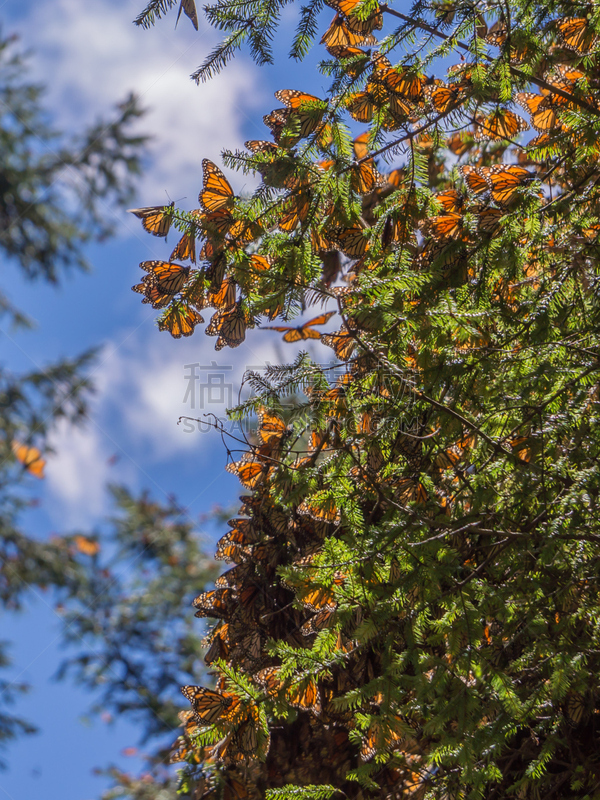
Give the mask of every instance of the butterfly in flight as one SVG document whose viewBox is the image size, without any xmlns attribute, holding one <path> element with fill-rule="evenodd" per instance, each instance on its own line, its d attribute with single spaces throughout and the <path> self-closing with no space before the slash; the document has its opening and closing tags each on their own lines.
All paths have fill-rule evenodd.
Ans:
<svg viewBox="0 0 600 800">
<path fill-rule="evenodd" d="M 314 330 L 312 326 L 325 324 L 336 312 L 332 311 L 318 316 L 297 327 L 289 326 L 265 326 L 260 329 L 275 330 L 279 332 L 285 332 L 282 340 L 291 343 L 308 339 L 320 339 L 322 335 L 319 331 Z"/>
<path fill-rule="evenodd" d="M 166 208 L 170 209 L 174 208 L 174 201 L 167 206 L 153 206 L 140 208 L 128 209 L 128 213 L 132 213 L 137 217 L 141 219 L 144 230 L 158 237 L 166 237 L 171 226 L 172 218 L 170 214 L 166 213 Z"/>
<path fill-rule="evenodd" d="M 26 471 L 38 478 L 44 478 L 44 469 L 46 462 L 42 457 L 41 453 L 37 448 L 23 444 L 14 440 L 11 446 L 15 457 L 23 466 Z"/>
</svg>

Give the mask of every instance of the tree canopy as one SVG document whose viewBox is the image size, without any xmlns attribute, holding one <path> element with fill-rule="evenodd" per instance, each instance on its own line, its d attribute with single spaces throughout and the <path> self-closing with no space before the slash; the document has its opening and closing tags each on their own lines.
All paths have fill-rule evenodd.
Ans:
<svg viewBox="0 0 600 800">
<path fill-rule="evenodd" d="M 132 132 L 132 125 L 142 114 L 135 97 L 128 97 L 110 117 L 80 132 L 62 133 L 52 124 L 44 104 L 44 87 L 31 83 L 17 37 L 0 37 L 0 251 L 5 269 L 14 264 L 28 279 L 58 282 L 68 267 L 87 267 L 82 245 L 93 238 L 101 238 L 111 232 L 104 219 L 103 203 L 108 201 L 123 205 L 130 197 L 133 182 L 140 169 L 144 138 Z M 92 351 L 28 372 L 15 373 L 2 366 L 0 370 L 0 605 L 4 611 L 18 610 L 30 587 L 55 587 L 66 596 L 77 590 L 84 578 L 84 562 L 93 547 L 84 537 L 43 541 L 23 529 L 21 515 L 29 503 L 26 483 L 43 477 L 48 434 L 59 419 L 67 419 L 74 424 L 83 419 L 91 385 L 85 371 L 94 355 Z M 12 714 L 7 707 L 26 686 L 0 678 L 0 748 L 20 732 L 33 731 L 33 725 Z M 0 313 L 6 326 L 31 325 L 26 309 L 17 308 L 0 290 Z M 0 644 L 0 667 L 9 663 L 6 641 Z"/>
<path fill-rule="evenodd" d="M 217 557 L 231 565 L 211 590 L 195 597 L 196 616 L 216 619 L 206 657 L 217 684 L 183 688 L 190 705 L 171 758 L 187 762 L 182 787 L 196 798 L 590 798 L 600 796 L 598 749 L 599 641 L 598 284 L 600 79 L 600 8 L 593 3 L 420 0 L 402 12 L 373 0 L 327 0 L 335 15 L 323 25 L 322 0 L 303 5 L 290 54 L 299 60 L 319 37 L 328 89 L 323 97 L 284 87 L 275 94 L 280 105 L 264 118 L 271 138 L 246 143 L 245 150 L 223 153 L 224 166 L 261 177 L 252 196 L 237 197 L 220 167 L 205 159 L 198 210 L 152 209 L 144 217 L 145 228 L 160 237 L 172 223 L 184 236 L 166 261 L 142 262 L 146 275 L 135 289 L 161 313 L 158 327 L 176 337 L 192 335 L 212 308 L 206 331 L 219 349 L 263 336 L 258 326 L 279 328 L 287 342 L 320 338 L 340 362 L 334 378 L 304 351 L 292 362 L 247 376 L 256 396 L 230 412 L 236 418 L 258 415 L 258 434 L 227 465 L 249 493 L 217 548 Z M 259 64 L 271 61 L 270 47 L 285 4 L 275 0 L 223 1 L 205 8 L 206 19 L 227 37 L 193 76 L 205 80 L 244 45 Z M 173 0 L 153 0 L 137 21 L 147 26 L 176 4 Z M 318 332 L 333 310 L 339 323 L 335 333 Z M 314 318 L 299 327 L 288 321 L 308 309 Z M 194 3 L 182 0 L 181 7 L 193 21 Z"/>
</svg>

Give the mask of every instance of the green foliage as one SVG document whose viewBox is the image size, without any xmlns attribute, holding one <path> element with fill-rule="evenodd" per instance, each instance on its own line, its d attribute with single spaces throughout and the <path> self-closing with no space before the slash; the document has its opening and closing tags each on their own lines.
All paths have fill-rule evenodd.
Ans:
<svg viewBox="0 0 600 800">
<path fill-rule="evenodd" d="M 177 713 L 181 706 L 179 686 L 192 682 L 200 669 L 202 636 L 191 612 L 186 617 L 178 613 L 181 607 L 190 607 L 192 599 L 215 574 L 215 566 L 203 553 L 198 533 L 182 509 L 173 502 L 163 506 L 144 496 L 135 499 L 123 488 L 114 488 L 113 493 L 120 515 L 113 520 L 114 531 L 102 536 L 102 551 L 88 561 L 85 577 L 63 611 L 65 640 L 83 651 L 66 662 L 61 669 L 60 677 L 71 676 L 84 685 L 101 690 L 96 710 L 111 710 L 116 716 L 126 715 L 142 723 L 143 741 L 173 731 L 178 725 Z"/>
<path fill-rule="evenodd" d="M 27 64 L 16 45 L 16 37 L 0 37 L 0 250 L 6 265 L 13 263 L 28 278 L 56 283 L 68 266 L 86 267 L 82 246 L 93 237 L 102 238 L 111 231 L 104 214 L 105 202 L 123 204 L 130 194 L 134 177 L 139 174 L 143 137 L 131 134 L 130 127 L 142 114 L 133 96 L 120 105 L 112 119 L 101 121 L 80 133 L 62 134 L 51 125 L 43 102 L 45 89 L 27 80 Z M 91 351 L 72 359 L 66 359 L 30 373 L 14 374 L 4 368 L 0 369 L 0 604 L 5 611 L 19 610 L 25 594 L 33 587 L 56 588 L 63 598 L 78 590 L 85 580 L 82 554 L 58 537 L 45 541 L 30 537 L 22 528 L 20 514 L 29 505 L 27 483 L 42 475 L 48 435 L 57 421 L 82 422 L 91 385 L 85 374 L 95 354 Z M 5 710 L 27 686 L 0 680 L 0 748 L 4 748 L 16 734 L 33 732 L 33 726 Z M 19 325 L 31 325 L 24 311 L 13 306 L 6 296 L 0 292 L 0 311 L 6 322 Z M 0 643 L 0 668 L 8 665 L 7 642 Z"/>
<path fill-rule="evenodd" d="M 235 197 L 224 176 L 216 189 L 204 187 L 194 235 L 204 244 L 193 307 L 216 309 L 206 331 L 219 337 L 215 348 L 238 346 L 258 325 L 327 307 L 339 314 L 339 330 L 321 338 L 339 359 L 336 382 L 304 352 L 291 363 L 245 377 L 257 396 L 230 413 L 236 419 L 261 411 L 258 433 L 245 456 L 228 467 L 253 494 L 218 545 L 218 557 L 233 563 L 231 574 L 202 605 L 202 615 L 217 618 L 207 659 L 218 675 L 216 692 L 193 695 L 182 759 L 188 762 L 185 787 L 201 796 L 289 796 L 329 785 L 354 798 L 590 798 L 598 795 L 599 634 L 597 546 L 599 539 L 598 328 L 600 12 L 587 4 L 478 1 L 470 4 L 417 0 L 407 14 L 373 2 L 332 2 L 338 15 L 320 40 L 334 60 L 322 67 L 331 82 L 324 98 L 284 90 L 276 93 L 282 107 L 265 118 L 274 142 L 248 142 L 247 151 L 225 154 L 226 165 L 258 174 L 263 182 L 251 199 Z M 280 2 L 225 2 L 207 9 L 207 19 L 229 37 L 196 74 L 199 79 L 221 68 L 246 41 L 257 64 L 269 62 Z M 317 36 L 316 6 L 304 8 L 292 52 L 300 58 Z M 281 325 L 286 341 L 307 340 L 306 326 Z M 264 21 L 266 36 L 256 41 L 255 20 Z M 207 783 L 193 783 L 201 768 L 211 772 Z M 163 305 L 182 302 L 165 288 Z M 268 752 L 263 742 L 265 718 L 271 728 Z M 261 706 L 252 716 L 244 695 Z M 352 142 L 357 122 L 367 129 Z M 222 279 L 234 295 L 218 293 Z"/>
<path fill-rule="evenodd" d="M 0 246 L 5 255 L 15 260 L 26 276 L 56 282 L 62 270 L 69 266 L 86 267 L 80 246 L 92 237 L 104 237 L 111 232 L 104 211 L 106 201 L 124 205 L 132 193 L 132 177 L 140 174 L 140 151 L 145 137 L 131 134 L 129 128 L 142 114 L 136 99 L 131 96 L 118 106 L 114 118 L 100 121 L 82 133 L 70 135 L 70 141 L 47 123 L 48 116 L 42 105 L 44 88 L 26 81 L 26 64 L 12 37 L 0 40 L 0 96 L 2 103 L 0 130 L 2 149 L 0 192 Z M 3 307 L 8 310 L 8 302 L 4 298 Z"/>
</svg>

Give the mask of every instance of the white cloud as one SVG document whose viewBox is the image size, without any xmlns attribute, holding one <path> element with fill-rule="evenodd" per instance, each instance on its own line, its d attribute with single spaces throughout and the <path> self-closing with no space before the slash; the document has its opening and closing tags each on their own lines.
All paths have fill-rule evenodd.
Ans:
<svg viewBox="0 0 600 800">
<path fill-rule="evenodd" d="M 94 525 L 107 513 L 105 486 L 108 482 L 124 481 L 132 487 L 162 489 L 155 482 L 155 470 L 177 456 L 182 467 L 188 462 L 199 477 L 205 469 L 214 472 L 214 463 L 226 464 L 220 435 L 206 424 L 204 414 L 210 412 L 226 422 L 225 410 L 238 402 L 238 389 L 246 369 L 261 367 L 278 359 L 273 345 L 263 339 L 259 350 L 256 341 L 216 353 L 213 348 L 214 339 L 204 339 L 200 330 L 193 338 L 176 341 L 144 326 L 135 333 L 128 330 L 105 345 L 91 376 L 96 387 L 90 418 L 82 429 L 60 424 L 52 436 L 52 444 L 57 453 L 48 460 L 49 513 L 61 529 Z M 202 420 L 202 424 L 176 424 L 181 415 Z M 172 483 L 164 489 L 166 493 L 177 489 L 177 484 Z M 216 379 L 217 386 L 210 390 L 207 383 Z M 210 367 L 214 363 L 217 369 L 201 370 L 202 365 Z M 148 336 L 153 335 L 152 347 L 148 347 Z"/>
<path fill-rule="evenodd" d="M 109 477 L 109 456 L 104 439 L 96 426 L 90 424 L 76 428 L 62 420 L 57 426 L 50 438 L 50 442 L 56 451 L 54 455 L 49 456 L 46 469 L 47 487 L 50 493 L 50 513 L 62 531 L 95 523 L 102 516 L 105 505 L 105 485 Z"/>
<path fill-rule="evenodd" d="M 227 425 L 226 408 L 236 404 L 244 373 L 249 369 L 259 370 L 269 363 L 292 361 L 299 350 L 307 348 L 307 343 L 281 346 L 280 337 L 250 330 L 243 345 L 235 349 L 214 350 L 214 339 L 205 337 L 201 329 L 190 339 L 174 340 L 166 334 L 159 334 L 148 323 L 136 331 L 124 330 L 104 346 L 92 376 L 97 389 L 89 420 L 81 430 L 61 424 L 51 439 L 57 454 L 48 461 L 49 512 L 61 528 L 93 525 L 106 515 L 105 483 L 123 481 L 133 487 L 177 492 L 178 476 L 174 474 L 169 486 L 161 487 L 155 483 L 156 471 L 176 457 L 182 474 L 188 469 L 200 479 L 215 476 L 216 464 L 219 474 L 225 464 L 225 456 L 219 432 L 208 427 L 206 413 L 213 413 Z M 334 359 L 332 351 L 315 343 L 308 343 L 316 359 L 326 365 Z M 182 416 L 202 421 L 198 423 L 176 424 Z M 232 451 L 243 446 L 230 441 Z"/>
<path fill-rule="evenodd" d="M 241 127 L 261 96 L 258 69 L 242 59 L 237 59 L 219 76 L 205 84 L 196 85 L 189 77 L 217 42 L 216 34 L 202 20 L 200 33 L 196 33 L 185 16 L 174 31 L 175 12 L 148 31 L 132 25 L 132 20 L 144 5 L 142 0 L 126 3 L 115 0 L 54 0 L 37 8 L 35 23 L 27 30 L 27 39 L 34 52 L 32 63 L 37 77 L 48 85 L 50 99 L 59 124 L 67 129 L 80 130 L 85 122 L 106 113 L 132 89 L 150 111 L 140 123 L 140 129 L 151 134 L 152 162 L 141 182 L 139 192 L 140 204 L 149 205 L 166 201 L 167 193 L 173 199 L 188 198 L 181 205 L 193 209 L 201 184 L 201 161 L 204 156 L 218 161 L 222 148 L 241 146 L 243 139 Z M 130 219 L 129 229 L 137 231 L 136 222 Z"/>
</svg>

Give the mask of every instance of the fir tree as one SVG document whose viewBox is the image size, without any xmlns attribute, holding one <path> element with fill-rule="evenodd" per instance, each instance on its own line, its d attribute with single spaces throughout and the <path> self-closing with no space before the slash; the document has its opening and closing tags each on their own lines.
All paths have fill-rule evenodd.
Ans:
<svg viewBox="0 0 600 800">
<path fill-rule="evenodd" d="M 110 118 L 80 132 L 62 133 L 51 126 L 44 104 L 44 89 L 28 80 L 26 62 L 14 37 L 0 37 L 0 251 L 5 267 L 15 264 L 28 279 L 57 283 L 68 268 L 87 268 L 82 248 L 85 242 L 106 236 L 110 231 L 101 212 L 105 202 L 124 204 L 129 197 L 134 178 L 139 172 L 144 138 L 133 134 L 130 128 L 142 113 L 134 96 L 126 99 Z M 26 483 L 43 477 L 48 433 L 60 418 L 76 423 L 84 417 L 90 384 L 85 371 L 94 355 L 91 351 L 72 359 L 66 359 L 32 372 L 13 373 L 4 367 L 0 368 L 0 606 L 4 612 L 18 610 L 31 587 L 53 587 L 66 596 L 77 590 L 84 578 L 85 544 L 57 538 L 47 542 L 31 536 L 22 528 L 21 513 L 28 504 Z M 7 709 L 27 687 L 0 678 L 0 747 L 4 747 L 18 733 L 33 731 L 33 726 Z M 5 294 L 0 291 L 0 313 L 6 328 L 31 325 L 25 310 L 14 306 Z M 9 664 L 7 643 L 0 643 L 0 666 Z"/>
<path fill-rule="evenodd" d="M 319 326 L 287 324 L 302 310 L 325 303 L 339 315 L 339 330 L 321 337 L 345 369 L 336 382 L 304 353 L 294 362 L 251 377 L 257 396 L 230 413 L 237 418 L 259 413 L 258 436 L 248 452 L 228 465 L 250 494 L 218 545 L 217 557 L 233 565 L 210 591 L 193 600 L 199 616 L 216 619 L 206 659 L 217 676 L 216 687 L 185 686 L 189 712 L 172 758 L 188 761 L 182 784 L 195 798 L 254 798 L 590 798 L 599 796 L 598 715 L 600 710 L 599 579 L 598 287 L 600 78 L 600 8 L 586 3 L 418 0 L 407 14 L 373 0 L 328 0 L 336 15 L 321 32 L 320 1 L 303 7 L 291 54 L 300 58 L 319 37 L 331 86 L 323 98 L 283 88 L 275 95 L 281 106 L 264 118 L 273 140 L 248 142 L 244 151 L 224 154 L 225 167 L 258 174 L 263 181 L 252 197 L 236 197 L 220 168 L 206 160 L 199 209 L 191 213 L 165 211 L 187 238 L 172 258 L 195 260 L 195 240 L 201 243 L 198 268 L 154 261 L 138 290 L 161 311 L 160 327 L 176 337 L 192 335 L 209 307 L 215 309 L 206 330 L 219 348 L 264 335 L 254 328 L 277 319 L 288 340 L 310 338 Z M 245 44 L 258 64 L 271 61 L 270 46 L 283 5 L 276 0 L 224 1 L 206 8 L 206 20 L 228 35 L 194 76 L 208 78 Z M 149 5 L 146 23 L 174 3 Z"/>
</svg>

